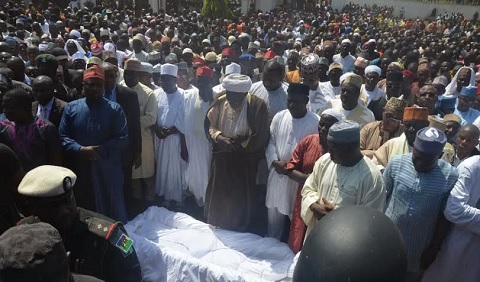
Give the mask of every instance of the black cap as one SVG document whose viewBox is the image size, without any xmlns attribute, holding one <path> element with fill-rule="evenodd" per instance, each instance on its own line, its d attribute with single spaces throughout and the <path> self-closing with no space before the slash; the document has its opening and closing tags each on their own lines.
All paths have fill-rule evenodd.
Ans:
<svg viewBox="0 0 480 282">
<path fill-rule="evenodd" d="M 52 49 L 51 54 L 52 55 L 56 57 L 58 61 L 68 59 L 68 57 L 67 53 L 64 49 L 59 47 L 56 47 Z"/>
<path fill-rule="evenodd" d="M 405 281 L 407 265 L 407 257 L 405 244 L 399 230 L 395 225 L 384 213 L 365 206 L 349 206 L 338 208 L 324 216 L 316 225 L 306 240 L 296 266 L 293 277 L 293 281 L 300 282 L 318 281 L 327 282 L 349 281 L 354 282 L 368 281 L 373 282 L 396 282 Z"/>
<path fill-rule="evenodd" d="M 395 70 L 395 71 L 392 72 L 387 74 L 386 80 L 389 81 L 402 82 L 403 80 L 403 73 L 400 71 Z"/>
<path fill-rule="evenodd" d="M 35 60 L 38 67 L 38 65 L 40 65 L 49 66 L 49 65 L 53 67 L 54 66 L 50 64 L 54 63 L 56 65 L 55 68 L 58 66 L 58 62 L 57 58 L 53 55 L 49 54 L 40 54 L 42 55 L 38 55 Z"/>
<path fill-rule="evenodd" d="M 15 226 L 9 229 L 0 236 L 0 272 L 2 272 L 2 276 L 6 274 L 10 271 L 14 272 L 23 271 L 40 274 L 45 273 L 58 273 L 63 267 L 67 272 L 68 266 L 66 253 L 62 239 L 59 233 L 54 227 L 49 224 L 40 222 L 32 224 Z"/>
<path fill-rule="evenodd" d="M 287 91 L 288 94 L 302 94 L 308 96 L 309 94 L 310 89 L 308 85 L 304 84 L 293 83 L 289 84 Z"/>
</svg>

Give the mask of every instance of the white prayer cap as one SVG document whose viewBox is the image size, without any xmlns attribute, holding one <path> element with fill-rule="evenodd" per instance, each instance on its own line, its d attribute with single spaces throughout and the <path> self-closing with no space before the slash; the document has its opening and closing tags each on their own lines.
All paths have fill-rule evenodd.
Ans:
<svg viewBox="0 0 480 282">
<path fill-rule="evenodd" d="M 153 66 L 153 73 L 158 74 L 162 73 L 161 72 L 161 64 L 155 64 L 157 65 Z"/>
<path fill-rule="evenodd" d="M 72 30 L 69 34 L 69 35 L 77 38 L 81 38 L 81 33 L 77 30 L 73 29 L 75 30 Z"/>
<path fill-rule="evenodd" d="M 341 44 L 346 44 L 344 43 L 352 44 L 352 43 L 349 39 L 346 39 L 342 40 Z"/>
<path fill-rule="evenodd" d="M 254 42 L 249 42 L 248 47 L 248 49 L 259 49 L 259 45 L 258 45 Z"/>
<path fill-rule="evenodd" d="M 186 54 L 188 53 L 193 54 L 193 52 L 191 48 L 185 48 L 182 53 L 183 54 L 181 55 Z"/>
<path fill-rule="evenodd" d="M 376 43 L 376 40 L 374 39 L 369 39 L 367 43 Z"/>
<path fill-rule="evenodd" d="M 341 112 L 335 109 L 331 108 L 322 112 L 320 116 L 323 115 L 328 115 L 332 116 L 339 121 L 343 120 L 346 117 Z"/>
<path fill-rule="evenodd" d="M 230 46 L 236 39 L 236 37 L 234 36 L 229 36 L 227 40 L 229 45 Z"/>
<path fill-rule="evenodd" d="M 261 46 L 260 42 L 258 41 L 254 41 L 254 42 L 257 46 Z"/>
<path fill-rule="evenodd" d="M 153 65 L 149 63 L 143 62 L 141 62 L 141 72 L 143 72 L 151 74 L 153 73 Z"/>
<path fill-rule="evenodd" d="M 75 184 L 77 177 L 72 171 L 66 168 L 57 166 L 47 165 L 43 165 L 30 170 L 24 177 L 18 187 L 19 194 L 32 197 L 53 197 L 58 196 L 70 191 Z"/>
<path fill-rule="evenodd" d="M 43 43 L 39 44 L 39 51 L 42 52 L 46 51 L 48 47 L 48 45 Z"/>
<path fill-rule="evenodd" d="M 225 71 L 225 75 L 234 74 L 240 74 L 241 72 L 241 66 L 238 64 L 234 63 L 230 63 L 230 64 L 226 66 Z"/>
<path fill-rule="evenodd" d="M 225 77 L 222 83 L 223 88 L 224 88 L 228 91 L 240 93 L 246 93 L 250 90 L 252 83 L 252 82 L 249 76 L 234 73 L 229 75 Z"/>
<path fill-rule="evenodd" d="M 116 51 L 115 49 L 115 45 L 113 43 L 107 42 L 109 43 L 105 43 L 105 45 L 103 47 L 104 50 L 107 51 L 115 52 Z"/>
<path fill-rule="evenodd" d="M 203 38 L 202 43 L 206 43 L 211 44 L 210 40 L 208 39 L 204 39 Z"/>
<path fill-rule="evenodd" d="M 72 62 L 76 60 L 79 60 L 80 59 L 85 61 L 86 63 L 86 61 L 85 57 L 83 53 L 78 51 L 79 52 L 74 53 L 71 58 Z"/>
<path fill-rule="evenodd" d="M 341 76 L 339 80 L 340 82 L 341 85 L 349 75 L 350 76 L 354 74 L 353 72 L 348 72 L 346 73 L 345 73 Z"/>
<path fill-rule="evenodd" d="M 380 67 L 379 67 L 375 65 L 370 65 L 365 68 L 365 74 L 367 74 L 371 72 L 374 72 L 378 74 L 378 75 L 382 75 L 381 74 L 382 71 L 381 71 Z"/>
<path fill-rule="evenodd" d="M 176 77 L 177 77 L 178 69 L 179 68 L 175 65 L 171 64 L 166 63 L 168 64 L 163 64 L 161 67 L 161 72 L 159 72 L 163 75 L 170 75 Z"/>
</svg>

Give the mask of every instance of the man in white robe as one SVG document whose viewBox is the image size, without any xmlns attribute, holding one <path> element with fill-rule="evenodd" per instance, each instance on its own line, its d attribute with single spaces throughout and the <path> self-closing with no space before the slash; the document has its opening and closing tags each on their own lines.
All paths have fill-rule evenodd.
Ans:
<svg viewBox="0 0 480 282">
<path fill-rule="evenodd" d="M 290 159 L 295 148 L 302 138 L 318 132 L 319 117 L 314 113 L 307 110 L 308 97 L 309 89 L 307 85 L 301 84 L 290 84 L 288 91 L 288 110 L 284 110 L 276 114 L 270 127 L 270 140 L 266 152 L 266 159 L 269 166 L 269 173 L 267 185 L 266 205 L 268 209 L 268 236 L 273 237 L 280 240 L 284 229 L 285 216 L 291 216 L 296 195 L 296 190 L 298 183 L 290 179 L 287 174 L 286 164 Z"/>
<path fill-rule="evenodd" d="M 339 98 L 331 99 L 325 104 L 324 108 L 319 111 L 320 113 L 327 109 L 331 108 L 335 109 L 339 111 L 345 115 L 345 119 L 353 121 L 357 123 L 362 127 L 371 122 L 375 121 L 374 114 L 367 108 L 365 106 L 358 103 L 359 98 L 360 94 L 360 89 L 363 83 L 363 79 L 360 75 L 352 74 L 347 76 L 341 84 L 342 89 L 342 93 Z"/>
<path fill-rule="evenodd" d="M 319 85 L 319 89 L 320 87 L 322 93 L 325 93 L 325 95 L 331 97 L 335 97 L 341 94 L 341 90 L 340 79 L 343 73 L 343 68 L 341 64 L 335 62 L 329 65 L 328 76 L 330 80 L 331 81 L 324 82 L 320 82 Z"/>
<path fill-rule="evenodd" d="M 385 92 L 377 86 L 382 71 L 379 66 L 373 65 L 369 65 L 365 70 L 365 84 L 363 84 L 360 90 L 360 94 L 359 103 L 361 103 L 366 107 L 372 100 L 376 100 L 381 98 L 381 97 L 385 96 Z"/>
<path fill-rule="evenodd" d="M 480 281 L 480 269 L 479 265 L 480 247 L 480 190 L 478 184 L 480 181 L 480 156 L 474 156 L 462 162 L 458 168 L 459 177 L 454 187 L 451 191 L 444 212 L 446 219 L 453 223 L 453 225 L 442 244 L 436 259 L 430 267 L 425 272 L 422 281 L 427 282 L 473 281 Z"/>
<path fill-rule="evenodd" d="M 155 170 L 154 137 L 151 128 L 151 126 L 155 124 L 157 117 L 157 110 L 158 110 L 156 98 L 152 90 L 139 82 L 140 74 L 140 69 L 137 62 L 132 70 L 131 70 L 126 66 L 124 74 L 124 81 L 122 85 L 129 87 L 136 92 L 140 109 L 140 128 L 142 140 L 141 162 L 141 166 L 132 170 L 132 194 L 135 200 L 145 200 L 152 203 L 155 199 L 154 178 Z"/>
<path fill-rule="evenodd" d="M 316 162 L 312 173 L 307 179 L 301 193 L 302 194 L 301 215 L 307 227 L 306 238 L 316 225 L 317 221 L 334 209 L 342 206 L 357 205 L 369 206 L 382 212 L 385 206 L 386 196 L 382 175 L 373 162 L 367 157 L 362 155 L 360 148 L 360 128 L 358 124 L 349 120 L 344 120 L 334 124 L 329 130 L 327 139 L 329 146 L 329 153 L 324 155 Z"/>
<path fill-rule="evenodd" d="M 328 101 L 335 98 L 335 96 L 328 93 L 323 93 L 320 84 L 319 80 L 320 68 L 320 58 L 314 53 L 310 53 L 302 58 L 301 63 L 301 76 L 304 84 L 306 84 L 310 87 L 309 98 L 309 103 L 307 107 L 310 111 L 317 113 L 320 109 L 324 108 Z"/>
<path fill-rule="evenodd" d="M 184 108 L 185 112 L 184 117 L 183 131 L 185 135 L 186 146 L 188 151 L 188 161 L 185 173 L 185 181 L 189 191 L 193 194 L 198 205 L 203 207 L 205 200 L 205 195 L 209 179 L 211 158 L 212 152 L 210 142 L 207 138 L 204 128 L 204 120 L 213 100 L 212 94 L 213 70 L 206 66 L 198 67 L 196 72 L 197 76 L 197 87 L 195 91 L 186 91 L 184 94 Z"/>
<path fill-rule="evenodd" d="M 163 197 L 165 201 L 164 203 L 168 208 L 170 201 L 174 201 L 179 205 L 183 205 L 183 192 L 186 187 L 184 177 L 184 173 L 187 163 L 181 158 L 186 156 L 182 154 L 182 148 L 181 143 L 183 138 L 182 133 L 179 129 L 183 123 L 184 105 L 183 90 L 177 88 L 176 84 L 177 80 L 178 67 L 171 64 L 165 64 L 161 66 L 161 73 L 162 87 L 154 91 L 154 93 L 157 99 L 158 111 L 156 123 L 154 127 L 155 135 L 155 148 L 156 170 L 155 186 L 157 195 Z"/>
<path fill-rule="evenodd" d="M 276 61 L 273 60 L 266 63 L 264 67 L 262 77 L 262 81 L 257 82 L 252 84 L 250 91 L 250 93 L 262 99 L 266 103 L 269 113 L 270 120 L 277 114 L 277 113 L 286 109 L 287 107 L 287 92 L 288 84 L 283 82 L 284 77 L 285 67 Z"/>
</svg>

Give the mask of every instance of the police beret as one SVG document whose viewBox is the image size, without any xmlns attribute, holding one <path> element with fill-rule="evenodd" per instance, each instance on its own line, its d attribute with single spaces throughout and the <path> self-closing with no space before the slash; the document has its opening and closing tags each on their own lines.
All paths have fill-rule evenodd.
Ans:
<svg viewBox="0 0 480 282">
<path fill-rule="evenodd" d="M 50 54 L 40 54 L 42 55 L 38 55 L 35 60 L 37 65 L 47 65 L 53 63 L 58 64 L 58 61 L 56 57 Z"/>
<path fill-rule="evenodd" d="M 0 237 L 0 273 L 11 270 L 16 271 L 20 270 L 25 271 L 30 271 L 34 273 L 48 273 L 57 272 L 63 267 L 65 272 L 67 271 L 68 263 L 65 249 L 59 232 L 49 224 L 41 222 L 37 223 L 13 227 L 4 232 Z"/>
<path fill-rule="evenodd" d="M 18 193 L 25 196 L 45 198 L 46 197 L 52 197 L 59 196 L 71 190 L 75 184 L 77 177 L 72 171 L 66 168 L 57 166 L 48 165 L 44 165 L 33 169 L 26 174 L 22 180 L 18 188 Z"/>
</svg>

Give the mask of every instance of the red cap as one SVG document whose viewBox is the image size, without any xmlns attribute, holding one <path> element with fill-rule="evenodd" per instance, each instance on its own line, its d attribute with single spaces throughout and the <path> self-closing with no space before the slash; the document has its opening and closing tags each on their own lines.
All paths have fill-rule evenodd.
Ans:
<svg viewBox="0 0 480 282">
<path fill-rule="evenodd" d="M 103 68 L 102 68 L 97 65 L 95 65 L 85 70 L 83 74 L 83 79 L 85 80 L 91 78 L 99 78 L 103 80 L 105 79 L 104 72 Z"/>
<path fill-rule="evenodd" d="M 266 60 L 273 59 L 276 55 L 277 54 L 273 51 L 272 50 L 268 50 L 265 54 L 264 56 L 264 60 Z"/>
<path fill-rule="evenodd" d="M 235 56 L 236 52 L 231 48 L 226 48 L 222 51 L 221 55 L 224 56 L 226 55 Z"/>
<path fill-rule="evenodd" d="M 213 71 L 210 67 L 206 66 L 198 67 L 196 73 L 197 77 L 206 77 L 213 78 Z"/>
<path fill-rule="evenodd" d="M 205 63 L 205 61 L 200 57 L 198 56 L 194 58 L 193 63 L 194 64 L 204 65 Z"/>
<path fill-rule="evenodd" d="M 408 70 L 403 70 L 402 72 L 403 76 L 410 79 L 414 79 L 415 78 L 415 74 L 412 72 Z"/>
</svg>

